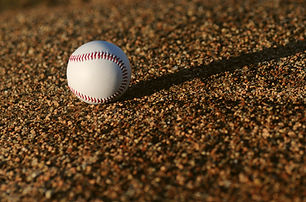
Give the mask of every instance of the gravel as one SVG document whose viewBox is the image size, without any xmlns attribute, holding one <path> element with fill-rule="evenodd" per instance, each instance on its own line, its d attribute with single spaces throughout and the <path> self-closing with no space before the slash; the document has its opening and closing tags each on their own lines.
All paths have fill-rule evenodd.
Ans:
<svg viewBox="0 0 306 202">
<path fill-rule="evenodd" d="M 0 99 L 0 201 L 215 201 L 304 201 L 306 196 L 305 118 L 306 86 L 305 0 L 254 1 L 250 0 L 204 1 L 199 0 L 155 1 L 123 0 L 119 1 L 93 0 L 88 2 L 66 3 L 53 7 L 43 5 L 21 10 L 8 10 L 0 13 Z M 92 40 L 106 40 L 120 46 L 130 59 L 133 73 L 130 87 L 124 96 L 116 102 L 103 105 L 89 105 L 78 100 L 68 89 L 66 77 L 66 67 L 69 56 L 78 46 Z"/>
</svg>

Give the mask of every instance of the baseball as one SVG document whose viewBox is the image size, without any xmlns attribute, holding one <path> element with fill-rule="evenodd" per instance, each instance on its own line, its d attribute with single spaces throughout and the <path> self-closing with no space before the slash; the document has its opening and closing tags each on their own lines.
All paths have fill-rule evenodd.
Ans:
<svg viewBox="0 0 306 202">
<path fill-rule="evenodd" d="M 81 100 L 89 104 L 98 104 L 111 102 L 117 99 L 127 90 L 131 77 L 131 70 L 129 60 L 123 51 L 118 47 L 110 42 L 102 41 L 92 41 L 82 45 L 73 52 L 69 59 L 67 69 L 67 77 L 68 85 L 72 92 Z"/>
</svg>

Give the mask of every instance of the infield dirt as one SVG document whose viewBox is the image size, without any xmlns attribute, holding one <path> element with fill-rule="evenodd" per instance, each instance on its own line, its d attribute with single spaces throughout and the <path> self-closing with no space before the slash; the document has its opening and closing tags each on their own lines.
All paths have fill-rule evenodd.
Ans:
<svg viewBox="0 0 306 202">
<path fill-rule="evenodd" d="M 305 1 L 300 0 L 250 1 L 223 1 L 177 0 L 151 1 L 125 0 L 119 1 L 93 0 L 88 2 L 66 3 L 51 7 L 40 5 L 25 9 L 5 10 L 0 13 L 0 178 L 0 201 L 213 201 L 304 201 L 306 196 L 305 117 L 306 18 Z M 102 40 L 109 41 L 122 48 L 131 62 L 132 76 L 130 87 L 124 96 L 116 102 L 103 105 L 89 105 L 78 100 L 68 89 L 66 77 L 66 68 L 69 56 L 78 46 L 92 40 Z"/>
</svg>

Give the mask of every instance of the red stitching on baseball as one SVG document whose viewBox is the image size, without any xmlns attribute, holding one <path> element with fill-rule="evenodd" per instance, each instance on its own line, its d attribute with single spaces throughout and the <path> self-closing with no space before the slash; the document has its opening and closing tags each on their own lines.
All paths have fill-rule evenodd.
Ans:
<svg viewBox="0 0 306 202">
<path fill-rule="evenodd" d="M 106 98 L 97 98 L 88 96 L 81 93 L 69 86 L 70 90 L 78 97 L 84 99 L 82 100 L 89 101 L 95 103 L 106 103 L 111 101 L 121 93 L 122 93 L 122 91 L 118 91 L 113 95 L 110 96 Z"/>
</svg>

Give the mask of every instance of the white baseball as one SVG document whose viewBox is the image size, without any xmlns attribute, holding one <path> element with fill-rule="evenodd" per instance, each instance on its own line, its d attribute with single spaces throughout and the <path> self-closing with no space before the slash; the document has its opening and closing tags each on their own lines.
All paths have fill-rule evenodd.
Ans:
<svg viewBox="0 0 306 202">
<path fill-rule="evenodd" d="M 127 90 L 131 76 L 131 70 L 129 61 L 126 55 L 120 48 L 113 44 L 105 41 L 91 41 L 81 46 L 73 52 L 69 59 L 67 69 L 67 77 L 68 85 L 72 92 L 81 100 L 90 104 L 98 104 L 112 102 L 118 98 Z"/>
</svg>

